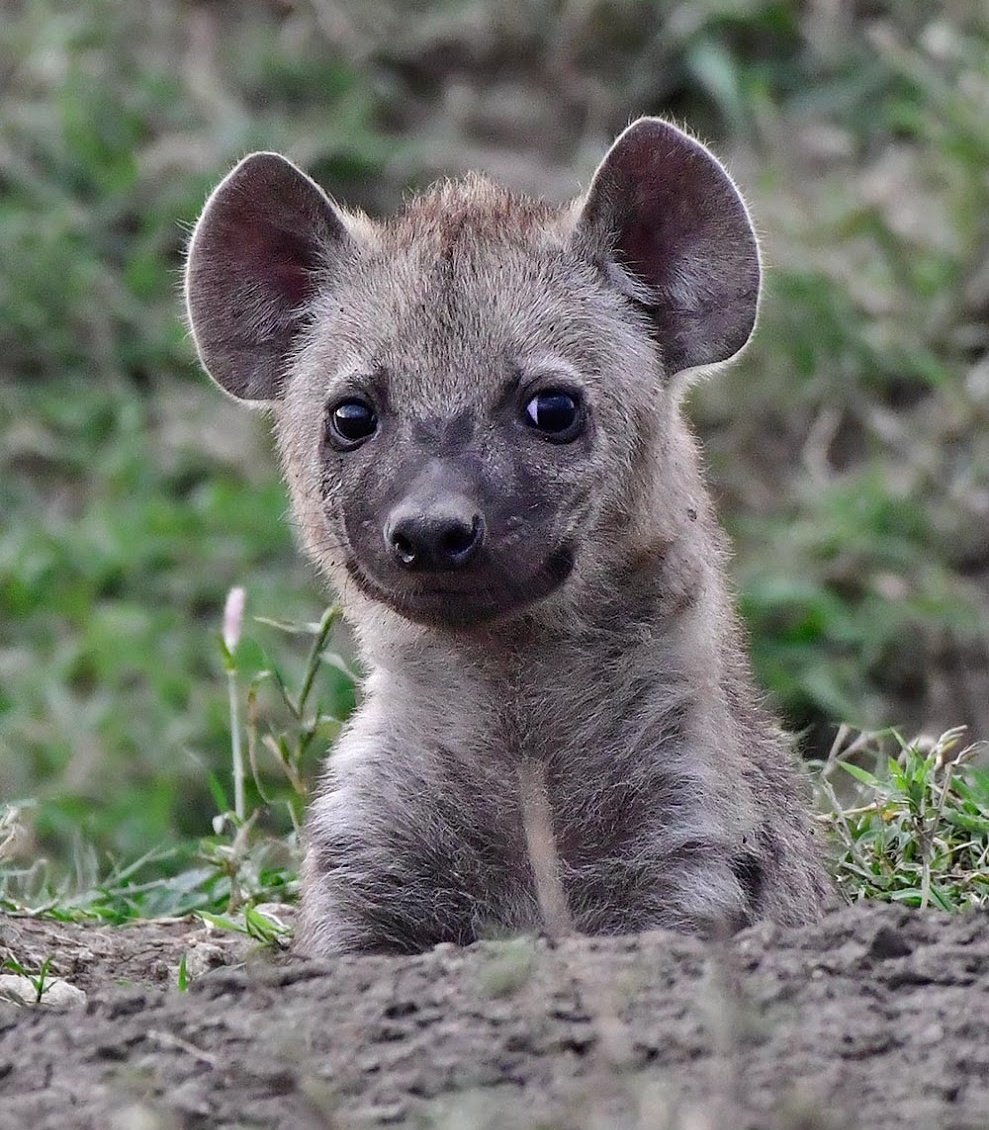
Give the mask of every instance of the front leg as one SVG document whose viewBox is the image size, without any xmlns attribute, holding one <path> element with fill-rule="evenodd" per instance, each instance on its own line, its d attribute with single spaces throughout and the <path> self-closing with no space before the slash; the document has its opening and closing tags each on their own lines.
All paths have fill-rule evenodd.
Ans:
<svg viewBox="0 0 989 1130">
<path fill-rule="evenodd" d="M 419 953 L 443 941 L 465 945 L 497 929 L 515 931 L 538 927 L 538 912 L 527 873 L 517 814 L 510 806 L 479 799 L 476 784 L 453 780 L 448 767 L 438 778 L 429 758 L 377 757 L 361 766 L 346 757 L 332 766 L 308 817 L 297 950 L 312 957 L 342 952 Z"/>
</svg>

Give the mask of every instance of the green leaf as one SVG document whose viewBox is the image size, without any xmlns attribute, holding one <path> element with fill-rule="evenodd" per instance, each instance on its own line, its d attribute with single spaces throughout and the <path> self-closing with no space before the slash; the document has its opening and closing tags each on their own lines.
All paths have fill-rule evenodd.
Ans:
<svg viewBox="0 0 989 1130">
<path fill-rule="evenodd" d="M 858 765 L 845 761 L 839 761 L 838 765 L 846 772 L 861 783 L 877 790 L 882 789 L 882 784 L 876 776 Z"/>
<path fill-rule="evenodd" d="M 231 807 L 229 800 L 223 785 L 215 772 L 211 770 L 207 775 L 207 783 L 217 812 L 222 813 L 230 811 Z"/>
<path fill-rule="evenodd" d="M 244 934 L 248 933 L 246 925 L 239 923 L 228 916 L 218 914 L 203 910 L 196 910 L 195 915 L 206 923 L 216 928 L 235 933 Z"/>
</svg>

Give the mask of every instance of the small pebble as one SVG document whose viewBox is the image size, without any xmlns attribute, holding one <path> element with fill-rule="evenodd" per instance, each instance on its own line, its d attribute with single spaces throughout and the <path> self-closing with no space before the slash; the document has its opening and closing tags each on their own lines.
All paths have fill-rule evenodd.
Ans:
<svg viewBox="0 0 989 1130">
<path fill-rule="evenodd" d="M 55 1011 L 67 1011 L 85 1006 L 88 997 L 84 991 L 60 978 L 49 978 L 45 980 L 40 1001 L 35 983 L 29 976 L 9 974 L 0 976 L 0 997 L 21 1005 L 38 1006 Z"/>
</svg>

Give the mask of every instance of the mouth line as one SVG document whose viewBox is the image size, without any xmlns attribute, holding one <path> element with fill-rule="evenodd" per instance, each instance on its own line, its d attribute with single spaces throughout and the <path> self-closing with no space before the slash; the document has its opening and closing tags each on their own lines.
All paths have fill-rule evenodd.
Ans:
<svg viewBox="0 0 989 1130">
<path fill-rule="evenodd" d="M 411 619 L 424 617 L 431 623 L 465 623 L 496 618 L 501 614 L 518 610 L 547 596 L 563 583 L 573 570 L 576 558 L 572 547 L 565 542 L 547 556 L 540 566 L 523 580 L 503 579 L 494 585 L 454 587 L 436 584 L 426 587 L 413 587 L 403 590 L 389 589 L 367 575 L 354 558 L 348 557 L 345 566 L 348 574 L 362 593 L 369 598 L 388 606 Z"/>
</svg>

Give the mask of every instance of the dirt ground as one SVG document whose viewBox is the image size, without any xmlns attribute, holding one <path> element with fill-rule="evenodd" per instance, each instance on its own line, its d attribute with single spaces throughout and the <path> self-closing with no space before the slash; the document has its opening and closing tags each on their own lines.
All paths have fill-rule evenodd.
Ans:
<svg viewBox="0 0 989 1130">
<path fill-rule="evenodd" d="M 0 1129 L 85 1127 L 94 1130 L 172 1130 L 221 1127 L 333 1128 L 399 1126 L 461 1130 L 706 1130 L 919 1127 L 952 1130 L 989 1129 L 989 915 L 954 917 L 877 905 L 841 909 L 814 927 L 787 931 L 764 923 L 724 945 L 659 932 L 619 939 L 521 940 L 437 950 L 416 958 L 350 957 L 316 965 L 252 952 L 248 940 L 186 920 L 111 929 L 0 917 L 0 960 L 13 956 L 27 969 L 54 955 L 57 972 L 87 994 L 68 1010 L 0 1002 Z M 178 965 L 183 953 L 192 979 L 187 992 L 177 991 Z"/>
</svg>

